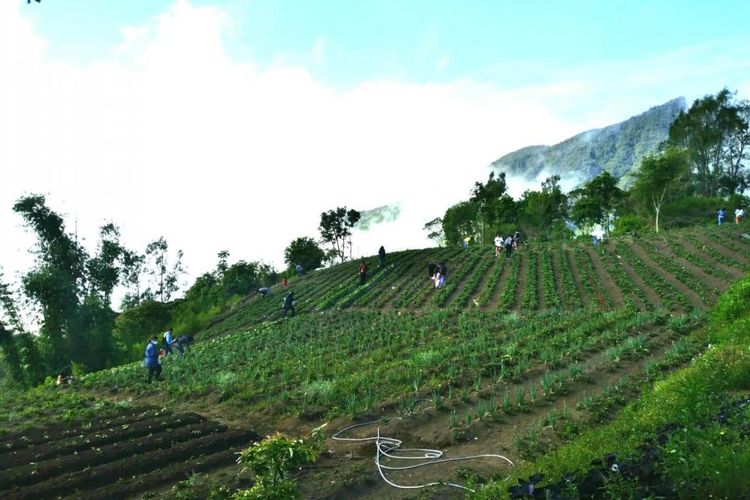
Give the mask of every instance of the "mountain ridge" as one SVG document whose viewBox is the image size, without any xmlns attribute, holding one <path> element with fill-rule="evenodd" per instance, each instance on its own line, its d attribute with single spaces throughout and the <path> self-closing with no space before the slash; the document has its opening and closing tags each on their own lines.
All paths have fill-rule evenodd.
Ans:
<svg viewBox="0 0 750 500">
<path fill-rule="evenodd" d="M 527 182 L 540 182 L 550 175 L 560 175 L 572 188 L 583 183 L 605 170 L 620 180 L 623 185 L 629 184 L 630 174 L 644 156 L 655 152 L 661 143 L 667 139 L 670 125 L 681 112 L 687 109 L 685 97 L 678 97 L 625 120 L 608 126 L 587 130 L 553 145 L 534 145 L 526 146 L 501 157 L 491 163 L 490 168 L 497 173 L 505 173 L 507 177 L 515 177 Z"/>
</svg>

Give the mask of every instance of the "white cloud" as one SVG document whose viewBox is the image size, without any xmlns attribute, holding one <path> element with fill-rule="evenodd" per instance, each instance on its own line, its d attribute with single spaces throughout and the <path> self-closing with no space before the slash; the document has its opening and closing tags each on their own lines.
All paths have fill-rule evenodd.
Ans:
<svg viewBox="0 0 750 500">
<path fill-rule="evenodd" d="M 501 155 L 529 144 L 554 143 L 581 131 L 584 125 L 607 125 L 660 102 L 641 95 L 647 105 L 615 118 L 606 114 L 573 122 L 562 119 L 558 109 L 573 109 L 593 87 L 582 74 L 550 84 L 508 91 L 466 80 L 447 84 L 412 84 L 386 80 L 365 82 L 346 90 L 336 90 L 317 81 L 303 68 L 279 63 L 267 68 L 228 56 L 223 37 L 234 29 L 226 12 L 217 7 L 197 7 L 185 0 L 179 0 L 161 15 L 142 24 L 122 28 L 122 39 L 107 59 L 81 67 L 49 59 L 45 53 L 46 43 L 19 13 L 17 2 L 0 2 L 0 29 L 6 49 L 0 53 L 0 146 L 2 165 L 0 192 L 0 232 L 13 235 L 0 249 L 0 263 L 12 271 L 27 267 L 30 236 L 20 234 L 18 218 L 10 212 L 13 201 L 26 192 L 49 193 L 51 207 L 79 220 L 79 231 L 93 239 L 98 225 L 109 219 L 121 225 L 126 243 L 141 250 L 149 240 L 164 235 L 172 246 L 182 248 L 193 276 L 213 267 L 217 250 L 229 249 L 233 257 L 281 263 L 284 247 L 298 235 L 316 236 L 320 212 L 343 204 L 362 210 L 401 201 L 402 219 L 372 231 L 356 243 L 363 254 L 374 254 L 381 243 L 389 250 L 427 245 L 421 226 L 467 195 L 474 181 L 487 178 L 487 165 Z M 320 38 L 311 52 L 317 60 L 325 58 L 325 40 Z"/>
</svg>

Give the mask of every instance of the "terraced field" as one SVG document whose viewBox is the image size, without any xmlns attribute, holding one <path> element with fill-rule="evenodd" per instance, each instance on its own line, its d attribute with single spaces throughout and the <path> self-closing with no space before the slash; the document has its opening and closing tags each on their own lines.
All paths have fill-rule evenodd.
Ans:
<svg viewBox="0 0 750 500">
<path fill-rule="evenodd" d="M 391 254 L 384 266 L 377 266 L 377 258 L 371 258 L 369 264 L 372 271 L 366 284 L 360 286 L 356 262 L 345 263 L 326 270 L 317 271 L 290 282 L 289 290 L 295 291 L 299 313 L 346 309 L 408 310 L 415 311 L 437 308 L 491 310 L 528 313 L 543 310 L 573 310 L 583 307 L 605 310 L 628 305 L 639 310 L 652 310 L 659 307 L 674 311 L 706 310 L 729 284 L 745 274 L 750 266 L 750 243 L 737 229 L 712 227 L 670 232 L 641 239 L 619 238 L 596 248 L 581 244 L 525 245 L 508 260 L 495 257 L 491 248 L 410 250 Z M 280 317 L 280 300 L 286 291 L 276 286 L 269 297 L 248 299 L 203 332 L 204 338 L 221 334 Z M 427 265 L 431 262 L 446 262 L 449 276 L 444 288 L 435 289 L 428 278 Z"/>
<path fill-rule="evenodd" d="M 592 426 L 611 420 L 624 405 L 639 398 L 644 387 L 690 361 L 706 349 L 705 313 L 730 284 L 750 271 L 750 241 L 732 228 L 698 228 L 641 239 L 617 238 L 598 248 L 577 244 L 524 246 L 508 260 L 494 257 L 492 249 L 423 249 L 393 253 L 382 268 L 372 258 L 369 282 L 359 285 L 356 261 L 317 271 L 289 282 L 298 299 L 297 317 L 279 320 L 281 288 L 264 299 L 251 296 L 200 334 L 194 347 L 185 357 L 171 356 L 164 360 L 164 382 L 148 385 L 140 362 L 86 375 L 72 390 L 109 399 L 157 400 L 173 410 L 138 407 L 62 424 L 59 419 L 47 427 L 0 432 L 0 495 L 10 498 L 136 496 L 142 493 L 169 497 L 168 487 L 191 472 L 212 471 L 231 463 L 235 449 L 278 429 L 297 436 L 327 421 L 332 433 L 356 422 L 378 422 L 349 431 L 346 437 L 367 438 L 379 433 L 403 441 L 405 447 L 440 449 L 450 458 L 500 453 L 518 465 L 537 459 Z M 418 492 L 397 490 L 380 479 L 373 443 L 330 440 L 318 464 L 295 475 L 304 498 L 413 498 Z M 475 474 L 502 479 L 508 472 L 509 463 L 490 457 L 464 462 L 442 462 L 425 468 L 384 471 L 390 481 L 410 487 L 447 480 L 465 485 Z M 445 261 L 449 276 L 445 288 L 435 289 L 427 275 L 427 263 Z M 450 490 L 438 485 L 426 497 L 444 498 Z M 389 466 L 404 465 L 397 459 L 380 457 Z M 215 419 L 190 412 L 209 412 Z"/>
<path fill-rule="evenodd" d="M 123 408 L 109 417 L 61 422 L 44 427 L 31 428 L 5 434 L 0 440 L 0 497 L 9 499 L 66 497 L 100 499 L 128 497 L 185 479 L 190 473 L 205 472 L 231 465 L 235 459 L 235 452 L 259 438 L 257 434 L 247 430 L 229 429 L 224 425 L 193 413 L 176 414 L 166 410 L 146 407 Z"/>
</svg>

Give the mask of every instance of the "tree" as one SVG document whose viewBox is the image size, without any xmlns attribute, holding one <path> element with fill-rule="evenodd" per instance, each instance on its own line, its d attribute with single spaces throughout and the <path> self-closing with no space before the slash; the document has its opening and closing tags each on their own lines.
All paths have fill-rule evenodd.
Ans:
<svg viewBox="0 0 750 500">
<path fill-rule="evenodd" d="M 443 223 L 442 218 L 438 217 L 428 222 L 424 225 L 423 230 L 428 231 L 427 237 L 435 242 L 439 246 L 443 246 L 445 243 L 445 235 L 443 229 Z"/>
<path fill-rule="evenodd" d="M 341 262 L 345 261 L 347 247 L 351 255 L 351 229 L 359 220 L 361 216 L 359 212 L 353 209 L 349 210 L 345 207 L 338 207 L 334 210 L 330 210 L 322 213 L 319 228 L 322 240 L 332 246 L 332 249 Z"/>
<path fill-rule="evenodd" d="M 290 268 L 300 263 L 305 269 L 310 270 L 320 267 L 325 257 L 325 253 L 312 238 L 306 237 L 299 237 L 291 242 L 286 248 L 284 252 L 284 261 Z"/>
<path fill-rule="evenodd" d="M 744 162 L 747 158 L 748 132 L 748 121 L 750 117 L 750 105 L 745 101 L 735 101 L 735 94 L 724 88 L 715 95 L 709 95 L 696 100 L 687 112 L 681 113 L 670 126 L 668 144 L 684 149 L 687 153 L 690 168 L 693 173 L 698 193 L 703 196 L 715 196 L 721 194 L 733 194 L 745 188 Z"/>
<path fill-rule="evenodd" d="M 543 180 L 541 191 L 526 191 L 518 203 L 519 222 L 524 232 L 528 235 L 545 235 L 549 237 L 559 237 L 567 231 L 565 224 L 567 213 L 567 197 L 562 191 L 559 183 L 560 177 L 556 175 Z"/>
<path fill-rule="evenodd" d="M 62 217 L 48 208 L 44 196 L 32 195 L 19 199 L 14 206 L 14 211 L 21 215 L 26 225 L 37 234 L 35 267 L 22 277 L 24 293 L 41 314 L 42 318 L 39 340 L 26 333 L 18 335 L 22 355 L 36 370 L 37 364 L 41 372 L 56 372 L 74 362 L 91 369 L 100 369 L 110 364 L 115 355 L 111 334 L 115 315 L 110 306 L 111 293 L 121 274 L 122 256 L 126 251 L 119 243 L 119 232 L 113 224 L 107 224 L 100 229 L 101 239 L 96 256 L 90 257 L 76 239 L 66 232 Z"/>
<path fill-rule="evenodd" d="M 643 159 L 639 169 L 635 175 L 635 181 L 630 192 L 632 197 L 654 217 L 655 232 L 659 233 L 660 213 L 663 204 L 671 199 L 682 190 L 689 172 L 689 155 L 686 151 L 675 148 L 669 148 L 660 154 L 648 156 Z"/>
<path fill-rule="evenodd" d="M 178 250 L 173 263 L 170 261 L 167 242 L 162 236 L 159 239 L 148 244 L 145 251 L 149 274 L 155 279 L 155 284 L 156 288 L 155 293 L 161 302 L 169 301 L 173 293 L 179 290 L 179 277 L 185 272 L 182 266 L 182 260 L 183 254 L 182 250 Z"/>
<path fill-rule="evenodd" d="M 460 245 L 465 237 L 473 237 L 476 235 L 477 215 L 477 205 L 469 201 L 465 201 L 449 207 L 442 218 L 442 226 L 445 236 L 446 241 L 448 245 Z"/>
<path fill-rule="evenodd" d="M 624 197 L 624 193 L 617 185 L 617 181 L 608 171 L 603 171 L 598 175 L 590 180 L 580 188 L 570 193 L 572 200 L 570 216 L 575 223 L 582 226 L 600 224 L 609 236 L 609 222 L 616 207 Z"/>
<path fill-rule="evenodd" d="M 506 192 L 507 188 L 505 177 L 505 173 L 501 173 L 499 176 L 495 177 L 495 172 L 492 171 L 485 185 L 477 181 L 472 191 L 472 195 L 469 201 L 476 205 L 479 218 L 481 241 L 483 245 L 487 239 L 486 232 L 494 227 L 499 220 L 502 214 L 500 208 L 502 204 L 502 199 Z"/>
</svg>

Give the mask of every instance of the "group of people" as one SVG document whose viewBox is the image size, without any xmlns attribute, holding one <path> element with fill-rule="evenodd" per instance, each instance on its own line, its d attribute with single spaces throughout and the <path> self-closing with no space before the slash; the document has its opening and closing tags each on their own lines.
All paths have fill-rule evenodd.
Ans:
<svg viewBox="0 0 750 500">
<path fill-rule="evenodd" d="M 727 210 L 724 206 L 717 211 L 718 225 L 722 225 L 725 221 L 727 217 Z M 735 223 L 740 224 L 743 220 L 745 216 L 745 210 L 741 207 L 736 208 L 734 213 L 735 215 Z"/>
<path fill-rule="evenodd" d="M 500 256 L 504 248 L 505 251 L 505 256 L 506 260 L 510 258 L 514 249 L 518 249 L 520 245 L 521 236 L 519 231 L 515 231 L 515 233 L 504 238 L 498 234 L 494 239 L 495 253 L 496 257 Z"/>
<path fill-rule="evenodd" d="M 428 265 L 428 274 L 429 278 L 434 282 L 435 288 L 441 288 L 444 286 L 447 276 L 447 267 L 444 261 L 438 264 L 431 262 Z"/>
<path fill-rule="evenodd" d="M 153 377 L 156 376 L 157 380 L 160 380 L 162 371 L 161 360 L 165 357 L 173 353 L 173 346 L 177 348 L 181 357 L 187 351 L 194 340 L 194 336 L 184 334 L 175 339 L 171 326 L 164 332 L 163 337 L 162 348 L 159 347 L 156 335 L 152 335 L 145 349 L 145 365 L 148 370 L 148 383 L 151 383 Z"/>
</svg>

